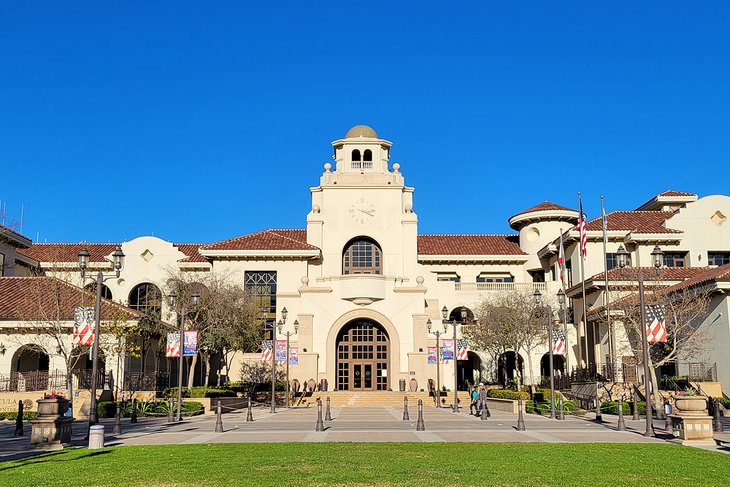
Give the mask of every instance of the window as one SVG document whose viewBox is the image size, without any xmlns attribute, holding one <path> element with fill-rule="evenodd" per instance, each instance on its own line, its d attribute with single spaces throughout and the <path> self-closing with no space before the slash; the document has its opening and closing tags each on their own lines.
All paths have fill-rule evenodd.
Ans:
<svg viewBox="0 0 730 487">
<path fill-rule="evenodd" d="M 156 285 L 149 283 L 142 283 L 133 288 L 129 296 L 129 305 L 131 308 L 146 314 L 153 314 L 160 317 L 162 302 L 162 294 L 160 290 Z M 104 295 L 104 291 L 102 287 L 102 296 Z"/>
<path fill-rule="evenodd" d="M 246 292 L 258 305 L 261 312 L 261 319 L 265 320 L 264 329 L 264 339 L 271 340 L 273 335 L 273 328 L 275 324 L 276 316 L 277 271 L 244 271 L 244 288 Z"/>
<path fill-rule="evenodd" d="M 539 283 L 545 282 L 545 274 L 544 270 L 535 270 L 531 271 L 528 271 L 532 278 L 532 282 Z"/>
<path fill-rule="evenodd" d="M 356 149 L 352 151 L 352 162 L 351 167 L 354 169 L 362 168 L 361 155 L 360 150 Z"/>
<path fill-rule="evenodd" d="M 4 272 L 5 256 L 3 253 L 0 253 L 0 276 L 4 276 Z"/>
<path fill-rule="evenodd" d="M 110 288 L 102 283 L 101 294 L 102 298 L 112 300 L 112 294 Z M 96 295 L 96 283 L 89 283 L 85 288 L 86 291 L 95 295 Z"/>
<path fill-rule="evenodd" d="M 719 266 L 723 265 L 730 264 L 730 252 L 708 252 L 708 265 L 713 266 Z"/>
<path fill-rule="evenodd" d="M 379 246 L 372 240 L 363 238 L 359 238 L 350 242 L 343 252 L 343 275 L 354 274 L 382 274 L 382 252 Z"/>
<path fill-rule="evenodd" d="M 680 252 L 669 252 L 664 254 L 664 265 L 667 267 L 685 267 L 685 263 L 686 253 Z"/>
<path fill-rule="evenodd" d="M 363 154 L 363 161 L 362 168 L 369 169 L 373 168 L 372 163 L 372 152 L 370 149 L 366 149 Z"/>
<path fill-rule="evenodd" d="M 510 283 L 514 282 L 514 278 L 511 276 L 506 276 L 480 275 L 476 277 L 476 282 L 481 283 Z"/>
<path fill-rule="evenodd" d="M 606 256 L 606 266 L 608 270 L 618 267 L 618 259 L 616 253 L 607 253 Z"/>
<path fill-rule="evenodd" d="M 460 277 L 458 274 L 452 273 L 437 273 L 437 281 L 442 282 L 460 282 Z"/>
</svg>

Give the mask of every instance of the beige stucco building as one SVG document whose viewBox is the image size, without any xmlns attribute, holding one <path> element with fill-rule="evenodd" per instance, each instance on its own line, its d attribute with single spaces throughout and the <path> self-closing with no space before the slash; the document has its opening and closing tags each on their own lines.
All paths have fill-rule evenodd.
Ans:
<svg viewBox="0 0 730 487">
<path fill-rule="evenodd" d="M 298 364 L 291 366 L 291 376 L 301 381 L 326 379 L 331 389 L 397 390 L 401 381 L 415 379 L 421 389 L 436 376 L 437 365 L 428 360 L 437 339 L 428 329 L 427 323 L 440 330 L 444 306 L 452 320 L 466 307 L 470 320 L 479 302 L 492 294 L 516 290 L 530 294 L 536 289 L 552 301 L 561 287 L 556 260 L 560 234 L 564 239 L 569 272 L 567 325 L 556 315 L 555 326 L 567 331 L 567 359 L 556 358 L 556 367 L 561 375 L 574 366 L 604 363 L 610 360 L 608 331 L 583 319 L 577 238 L 578 211 L 544 201 L 508 219 L 513 234 L 427 235 L 418 232 L 418 200 L 397 163 L 390 163 L 391 142 L 378 136 L 372 128 L 358 125 L 333 142 L 333 163 L 325 163 L 316 185 L 311 188 L 311 207 L 302 210 L 303 229 L 268 229 L 208 244 L 178 244 L 147 236 L 119 244 L 127 258 L 120 278 L 106 281 L 105 296 L 143 312 L 146 306 L 161 306 L 163 317 L 172 315 L 164 301 L 171 268 L 198 276 L 219 272 L 249 288 L 261 301 L 262 314 L 270 325 L 281 319 L 283 307 L 289 312 L 284 330 L 292 332 L 296 320 L 299 332 L 290 339 L 298 354 Z M 730 262 L 730 196 L 699 197 L 693 194 L 669 191 L 656 196 L 639 209 L 608 214 L 609 263 L 613 265 L 619 243 L 626 246 L 634 263 L 648 263 L 653 245 L 662 245 L 669 265 L 704 269 Z M 34 244 L 17 246 L 17 259 L 78 286 L 84 286 L 78 272 L 77 256 L 82 244 Z M 481 379 L 497 379 L 496 360 L 506 360 L 508 376 L 528 363 L 514 356 L 490 357 L 472 349 L 466 361 L 450 361 L 439 366 L 441 383 L 453 388 L 454 365 L 460 388 Z M 604 272 L 601 220 L 588 221 L 588 253 L 585 264 L 588 309 L 602 304 L 602 281 L 591 277 Z M 525 379 L 547 375 L 548 342 L 529 351 L 517 350 L 521 359 L 532 353 L 533 371 L 523 370 Z M 117 244 L 88 244 L 93 268 L 111 270 L 110 256 Z M 154 345 L 145 350 L 146 361 L 126 360 L 127 370 L 157 370 L 165 360 Z M 7 345 L 7 352 L 0 359 L 0 373 L 12 371 L 17 350 Z M 259 360 L 258 353 L 240 357 L 225 375 L 236 381 L 242 360 Z M 453 339 L 451 327 L 445 337 Z"/>
</svg>

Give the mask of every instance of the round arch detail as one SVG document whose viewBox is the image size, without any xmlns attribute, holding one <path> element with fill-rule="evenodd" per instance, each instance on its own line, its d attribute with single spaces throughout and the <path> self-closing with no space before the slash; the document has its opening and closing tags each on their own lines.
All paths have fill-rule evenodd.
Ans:
<svg viewBox="0 0 730 487">
<path fill-rule="evenodd" d="M 360 319 L 372 320 L 382 326 L 388 335 L 391 349 L 389 360 L 391 369 L 388 374 L 388 387 L 392 389 L 397 388 L 397 381 L 399 377 L 401 366 L 400 340 L 396 329 L 392 322 L 384 315 L 378 312 L 366 309 L 350 311 L 340 316 L 331 326 L 328 332 L 326 340 L 326 362 L 325 367 L 327 380 L 329 384 L 336 384 L 336 371 L 337 337 L 344 327 L 353 321 Z"/>
</svg>

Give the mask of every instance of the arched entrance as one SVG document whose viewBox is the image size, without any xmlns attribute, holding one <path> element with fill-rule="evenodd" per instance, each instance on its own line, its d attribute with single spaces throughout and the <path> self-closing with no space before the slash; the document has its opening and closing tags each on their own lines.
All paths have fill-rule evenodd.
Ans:
<svg viewBox="0 0 730 487">
<path fill-rule="evenodd" d="M 521 355 L 517 354 L 513 351 L 507 351 L 499 356 L 498 363 L 498 381 L 505 386 L 508 381 L 515 380 L 518 376 L 522 379 L 524 367 L 523 359 Z"/>
<path fill-rule="evenodd" d="M 377 322 L 366 319 L 359 319 L 350 322 L 341 329 L 336 339 L 336 386 L 337 390 L 358 390 L 362 391 L 375 390 L 387 390 L 388 386 L 390 339 L 384 328 Z"/>
<path fill-rule="evenodd" d="M 554 374 L 557 376 L 565 376 L 565 358 L 561 355 L 553 354 L 553 364 Z M 549 352 L 543 355 L 540 362 L 540 373 L 542 377 L 549 377 Z"/>
<path fill-rule="evenodd" d="M 481 374 L 481 358 L 475 352 L 469 351 L 467 360 L 457 360 L 457 374 L 459 390 L 468 390 L 468 384 L 475 385 L 482 381 Z"/>
</svg>

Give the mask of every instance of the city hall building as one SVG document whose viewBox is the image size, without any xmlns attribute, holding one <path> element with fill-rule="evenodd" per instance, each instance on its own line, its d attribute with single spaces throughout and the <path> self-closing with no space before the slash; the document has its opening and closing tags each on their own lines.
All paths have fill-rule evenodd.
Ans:
<svg viewBox="0 0 730 487">
<path fill-rule="evenodd" d="M 284 332 L 297 329 L 290 346 L 297 351 L 298 362 L 290 368 L 291 379 L 327 381 L 331 390 L 397 390 L 401 380 L 426 388 L 429 379 L 436 379 L 437 367 L 432 357 L 437 338 L 431 331 L 442 330 L 442 309 L 450 320 L 460 320 L 464 309 L 470 322 L 479 303 L 491 295 L 517 290 L 529 295 L 538 290 L 551 301 L 561 288 L 557 259 L 561 233 L 565 245 L 568 274 L 568 323 L 556 317 L 555 327 L 567 331 L 567 355 L 555 357 L 555 370 L 564 375 L 570 367 L 610 362 L 609 343 L 624 339 L 619 331 L 614 338 L 602 323 L 591 321 L 590 310 L 603 304 L 603 280 L 595 277 L 604 271 L 601 218 L 588 221 L 588 254 L 585 262 L 588 320 L 583 317 L 582 289 L 578 267 L 578 211 L 547 202 L 526 202 L 525 210 L 511 217 L 505 234 L 421 234 L 418 229 L 417 200 L 398 163 L 390 163 L 391 142 L 380 137 L 372 128 L 360 125 L 349 130 L 344 137 L 333 141 L 334 161 L 324 165 L 317 185 L 311 188 L 311 206 L 301 209 L 303 227 L 292 229 L 271 228 L 208 244 L 179 244 L 146 235 L 120 244 L 126 258 L 120 277 L 105 282 L 104 296 L 142 313 L 150 307 L 161 308 L 162 317 L 170 315 L 165 298 L 170 267 L 195 277 L 218 272 L 243 285 L 260 302 L 269 330 L 288 311 Z M 665 191 L 635 210 L 608 213 L 608 266 L 613 267 L 618 246 L 624 244 L 634 265 L 648 265 L 654 245 L 662 245 L 668 267 L 689 270 L 670 274 L 667 286 L 710 271 L 718 290 L 727 289 L 728 273 L 717 273 L 718 266 L 730 264 L 730 197 Z M 548 341 L 532 350 L 517 350 L 496 358 L 471 348 L 465 360 L 451 360 L 439 366 L 440 382 L 451 389 L 455 371 L 461 389 L 481 379 L 511 379 L 519 367 L 525 380 L 548 375 Z M 1 235 L 4 275 L 21 276 L 39 272 L 83 287 L 76 258 L 83 244 L 38 244 L 7 230 Z M 728 299 L 719 291 L 711 319 L 719 313 L 724 317 L 713 322 L 718 347 L 697 361 L 721 363 L 720 350 L 730 344 Z M 0 356 L 0 375 L 38 365 L 23 355 L 23 346 L 4 332 L 5 353 Z M 144 350 L 146 360 L 121 358 L 126 371 L 174 370 L 176 361 L 167 360 L 155 345 Z M 91 269 L 111 270 L 111 255 L 118 244 L 87 244 L 91 254 Z M 261 360 L 258 352 L 239 356 L 225 376 L 238 381 L 241 362 Z M 63 368 L 51 348 L 41 364 L 48 369 Z M 730 387 L 730 369 L 723 364 L 720 378 Z M 615 353 L 617 363 L 634 358 Z M 530 353 L 534 370 L 526 370 Z M 453 338 L 452 327 L 442 338 Z M 0 320 L 20 319 L 6 314 Z"/>
</svg>

